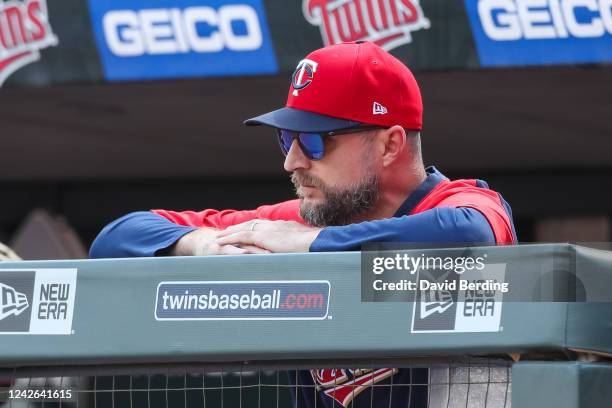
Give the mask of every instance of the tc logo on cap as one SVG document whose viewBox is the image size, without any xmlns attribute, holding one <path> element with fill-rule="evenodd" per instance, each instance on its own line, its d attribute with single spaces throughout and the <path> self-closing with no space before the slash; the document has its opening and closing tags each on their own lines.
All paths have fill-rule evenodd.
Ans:
<svg viewBox="0 0 612 408">
<path fill-rule="evenodd" d="M 294 88 L 293 95 L 298 97 L 298 91 L 303 89 L 309 85 L 312 81 L 318 65 L 317 62 L 313 61 L 309 59 L 302 59 L 298 64 L 292 76 L 292 87 Z"/>
</svg>

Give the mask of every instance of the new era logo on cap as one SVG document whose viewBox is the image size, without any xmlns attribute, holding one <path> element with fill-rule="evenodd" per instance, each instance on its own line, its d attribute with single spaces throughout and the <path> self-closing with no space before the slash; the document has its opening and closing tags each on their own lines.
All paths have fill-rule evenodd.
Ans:
<svg viewBox="0 0 612 408">
<path fill-rule="evenodd" d="M 378 115 L 387 114 L 387 108 L 379 103 L 378 102 L 374 102 L 373 105 L 373 113 L 374 115 Z"/>
</svg>

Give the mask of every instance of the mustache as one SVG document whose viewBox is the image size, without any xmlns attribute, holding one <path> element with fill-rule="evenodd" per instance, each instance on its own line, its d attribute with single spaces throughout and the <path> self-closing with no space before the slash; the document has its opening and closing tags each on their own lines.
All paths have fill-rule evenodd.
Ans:
<svg viewBox="0 0 612 408">
<path fill-rule="evenodd" d="M 291 180 L 296 190 L 303 185 L 312 186 L 321 189 L 325 189 L 325 184 L 317 177 L 306 174 L 301 173 L 295 170 L 291 175 Z"/>
</svg>

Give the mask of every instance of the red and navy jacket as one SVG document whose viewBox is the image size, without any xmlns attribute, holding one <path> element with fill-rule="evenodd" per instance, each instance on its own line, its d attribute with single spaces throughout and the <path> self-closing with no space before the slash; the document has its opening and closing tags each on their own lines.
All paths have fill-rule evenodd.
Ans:
<svg viewBox="0 0 612 408">
<path fill-rule="evenodd" d="M 510 207 L 498 193 L 489 189 L 485 182 L 478 180 L 464 180 L 450 181 L 434 168 L 429 167 L 426 179 L 406 200 L 391 218 L 341 226 L 324 228 L 310 247 L 310 252 L 358 250 L 367 242 L 511 244 L 517 242 Z M 220 229 L 254 219 L 289 220 L 305 223 L 299 214 L 299 199 L 272 205 L 266 205 L 250 211 L 223 210 L 181 211 L 156 210 L 131 213 L 111 223 L 102 230 L 90 248 L 91 258 L 153 256 L 170 246 L 187 233 L 199 227 L 211 227 Z M 428 369 L 406 369 L 380 368 L 367 370 L 337 370 L 331 369 L 289 372 L 290 383 L 297 385 L 293 394 L 295 407 L 348 407 L 355 408 L 381 406 L 393 408 L 410 406 L 418 408 L 427 406 Z M 377 387 L 370 387 L 373 382 Z"/>
<path fill-rule="evenodd" d="M 499 193 L 489 189 L 486 183 L 480 180 L 449 180 L 433 167 L 428 167 L 426 179 L 406 200 L 391 218 L 324 228 L 311 245 L 309 252 L 359 250 L 363 244 L 370 242 L 426 243 L 458 243 L 511 244 L 517 241 L 510 208 Z M 90 250 L 90 258 L 139 257 L 153 256 L 172 245 L 185 234 L 199 227 L 212 227 L 221 229 L 254 219 L 289 220 L 305 223 L 299 214 L 299 199 L 271 205 L 265 205 L 248 211 L 226 210 L 180 211 L 158 210 L 134 212 L 116 220 L 105 227 L 94 241 Z"/>
</svg>

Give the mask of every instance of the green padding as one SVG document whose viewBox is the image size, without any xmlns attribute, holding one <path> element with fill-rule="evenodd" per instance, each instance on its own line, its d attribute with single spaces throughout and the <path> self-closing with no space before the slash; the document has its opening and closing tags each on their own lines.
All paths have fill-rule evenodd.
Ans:
<svg viewBox="0 0 612 408">
<path fill-rule="evenodd" d="M 612 364 L 602 363 L 558 362 L 520 362 L 513 365 L 512 373 L 512 407 L 517 408 L 599 408 L 612 406 Z"/>
<path fill-rule="evenodd" d="M 512 301 L 512 293 L 504 298 L 499 332 L 412 332 L 413 302 L 361 302 L 360 253 L 284 254 L 213 257 L 185 257 L 0 263 L 0 271 L 19 269 L 78 268 L 72 333 L 55 335 L 3 334 L 3 324 L 16 316 L 0 320 L 0 366 L 57 364 L 108 363 L 214 361 L 341 359 L 346 358 L 484 355 L 493 353 L 560 352 L 569 348 L 612 352 L 612 308 L 609 303 L 565 303 L 576 298 L 572 265 L 576 249 L 569 245 L 535 245 L 531 246 L 486 248 L 489 261 L 498 263 L 510 258 L 505 278 L 512 286 L 523 289 L 522 300 Z M 163 281 L 288 281 L 305 279 L 329 281 L 331 287 L 328 318 L 321 320 L 202 320 L 160 321 L 155 318 L 157 287 Z M 597 277 L 582 279 L 588 287 L 606 284 L 612 275 L 610 257 L 598 257 Z M 591 276 L 587 270 L 582 270 L 582 277 Z M 558 302 L 541 302 L 544 298 Z"/>
</svg>

